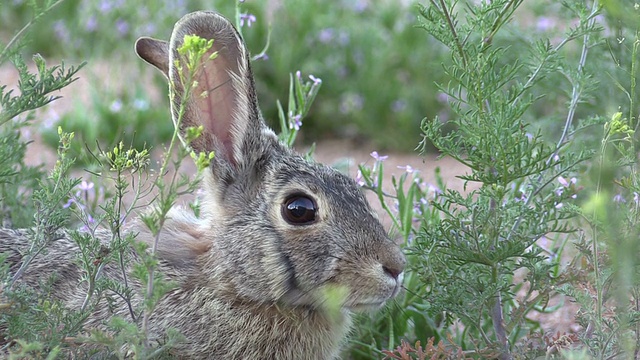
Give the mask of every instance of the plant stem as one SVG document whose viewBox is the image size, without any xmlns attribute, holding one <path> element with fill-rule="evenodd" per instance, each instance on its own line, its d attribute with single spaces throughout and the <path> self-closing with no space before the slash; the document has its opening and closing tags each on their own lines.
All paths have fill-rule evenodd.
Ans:
<svg viewBox="0 0 640 360">
<path fill-rule="evenodd" d="M 491 317 L 495 334 L 498 341 L 502 349 L 500 359 L 505 360 L 511 360 L 512 358 L 509 348 L 508 338 L 507 338 L 504 321 L 501 297 L 500 291 L 496 291 L 496 297 L 495 302 L 491 310 Z M 492 269 L 493 282 L 496 283 L 498 282 L 498 271 L 495 265 Z"/>
<path fill-rule="evenodd" d="M 448 11 L 445 3 L 443 0 L 439 0 L 440 5 L 438 6 L 434 0 L 431 0 L 431 2 L 435 7 L 440 9 L 454 38 L 455 45 L 458 52 L 462 60 L 463 64 L 465 68 L 467 67 L 466 54 L 464 51 L 451 16 Z"/>
<path fill-rule="evenodd" d="M 181 125 L 186 109 L 188 100 L 190 99 L 192 89 L 194 85 L 194 81 L 193 77 L 195 70 L 189 72 L 186 80 L 181 73 L 181 80 L 184 93 L 180 101 L 177 118 L 174 124 L 174 131 L 168 148 L 165 153 L 165 156 L 156 181 L 160 182 L 163 181 L 163 177 L 166 172 L 175 146 L 179 139 Z M 151 251 L 152 257 L 156 254 L 161 233 L 166 219 L 167 211 L 172 206 L 164 206 L 166 188 L 158 183 L 156 183 L 160 188 L 160 200 L 162 208 L 159 218 L 159 222 L 157 227 L 157 231 L 154 235 L 154 240 Z M 145 346 L 148 346 L 148 332 L 149 318 L 153 309 L 145 309 L 142 322 L 142 329 L 145 341 Z M 150 267 L 149 270 L 146 295 L 147 299 L 151 298 L 153 294 L 153 288 L 155 267 Z M 170 81 L 170 102 L 174 101 L 176 89 L 174 84 Z M 174 185 L 176 177 L 176 172 L 174 175 L 169 186 L 169 192 L 174 191 Z"/>
<path fill-rule="evenodd" d="M 581 93 L 577 91 L 578 85 L 574 84 L 572 87 L 572 96 L 568 113 L 565 122 L 562 134 L 556 145 L 556 149 L 547 161 L 547 165 L 556 157 L 566 141 L 568 131 L 573 121 Z M 585 64 L 588 51 L 589 32 L 584 35 L 584 40 L 580 60 L 578 66 L 578 71 L 582 72 Z M 528 80 L 522 89 L 525 89 L 532 85 L 533 81 L 537 77 L 548 57 L 545 57 Z M 551 179 L 543 185 L 534 186 L 526 202 L 527 206 L 536 194 L 551 182 Z M 592 27 L 595 21 L 595 16 L 599 8 L 597 0 L 593 2 L 591 13 L 589 15 L 589 27 Z M 515 232 L 521 224 L 523 217 L 519 216 L 508 236 Z M 557 52 L 560 48 L 574 37 L 570 36 L 565 39 L 553 49 L 553 53 Z M 541 173 L 536 180 L 534 184 L 539 184 L 543 177 Z M 524 90 L 513 102 L 514 106 L 524 93 Z"/>
<path fill-rule="evenodd" d="M 9 42 L 0 53 L 0 64 L 4 62 L 4 59 L 7 55 L 10 50 L 26 33 L 28 29 L 32 26 L 45 14 L 61 3 L 66 0 L 58 0 L 43 10 L 37 13 L 32 19 L 13 36 Z"/>
<path fill-rule="evenodd" d="M 573 122 L 578 103 L 580 98 L 581 92 L 580 86 L 574 84 L 572 88 L 572 94 L 569 109 L 562 134 L 557 144 L 556 149 L 557 149 L 554 153 L 551 158 L 557 155 L 559 150 L 566 139 L 569 129 Z M 580 59 L 578 65 L 578 73 L 582 73 L 585 65 L 589 47 L 590 34 L 587 30 L 583 37 L 583 44 Z M 597 14 L 599 8 L 597 0 L 592 3 L 592 10 L 589 15 L 588 28 L 592 28 L 595 23 L 596 19 L 595 15 Z"/>
</svg>

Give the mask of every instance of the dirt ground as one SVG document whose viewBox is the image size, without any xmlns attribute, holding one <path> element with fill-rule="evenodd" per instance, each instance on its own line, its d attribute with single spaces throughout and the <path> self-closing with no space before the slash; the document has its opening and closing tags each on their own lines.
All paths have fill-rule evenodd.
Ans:
<svg viewBox="0 0 640 360">
<path fill-rule="evenodd" d="M 104 74 L 98 78 L 105 82 L 101 86 L 110 87 L 126 85 L 130 80 L 151 84 L 148 74 L 142 78 L 133 70 L 125 71 L 117 64 L 90 64 L 83 70 L 79 80 L 59 93 L 63 98 L 56 101 L 40 114 L 37 119 L 55 114 L 61 114 L 72 109 L 79 102 L 84 102 L 88 101 L 90 82 L 96 78 L 86 74 Z M 463 175 L 469 170 L 449 157 L 437 160 L 437 155 L 430 154 L 423 157 L 413 154 L 391 152 L 382 154 L 390 156 L 385 162 L 386 184 L 390 183 L 389 179 L 392 174 L 398 176 L 405 170 L 398 167 L 408 165 L 418 170 L 425 181 L 431 184 L 435 183 L 434 171 L 438 166 L 447 188 L 463 191 L 465 183 L 456 176 Z M 332 164 L 339 160 L 347 158 L 351 160 L 349 169 L 353 177 L 357 171 L 357 164 L 365 163 L 372 164 L 374 161 L 370 154 L 375 148 L 369 145 L 356 145 L 344 140 L 326 140 L 317 144 L 315 154 L 316 160 L 328 164 Z M 570 300 L 559 297 L 552 299 L 552 304 L 563 304 L 558 310 L 550 314 L 532 314 L 531 319 L 540 321 L 546 333 L 554 334 L 558 331 L 563 332 L 567 331 L 572 332 L 578 331 L 579 327 L 575 323 L 574 319 L 577 308 Z M 43 145 L 39 140 L 36 128 L 40 125 L 35 121 L 33 133 L 29 134 L 33 142 L 29 148 L 27 162 L 31 164 L 44 164 L 47 168 L 54 164 L 55 152 Z M 14 67 L 0 67 L 0 84 L 8 84 L 10 88 L 15 87 L 18 82 L 18 77 Z M 153 97 L 164 96 L 163 89 L 155 89 L 149 85 Z M 381 219 L 385 224 L 389 224 L 388 216 L 378 208 Z M 476 184 L 468 184 L 467 190 L 475 188 Z M 377 200 L 371 195 L 371 203 L 375 206 Z M 167 121 L 169 121 L 169 111 L 167 110 Z"/>
</svg>

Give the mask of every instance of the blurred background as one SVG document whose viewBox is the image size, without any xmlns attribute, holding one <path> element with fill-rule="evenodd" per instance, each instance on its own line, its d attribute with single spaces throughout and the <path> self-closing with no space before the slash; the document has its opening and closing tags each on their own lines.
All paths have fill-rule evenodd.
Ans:
<svg viewBox="0 0 640 360">
<path fill-rule="evenodd" d="M 73 131 L 85 141 L 109 145 L 124 135 L 126 141 L 140 148 L 145 144 L 161 144 L 171 133 L 171 123 L 166 121 L 168 105 L 165 79 L 135 56 L 133 46 L 136 39 L 144 35 L 167 39 L 175 22 L 184 14 L 199 9 L 215 9 L 240 24 L 243 35 L 252 54 L 263 54 L 252 63 L 261 107 L 267 121 L 277 129 L 277 99 L 285 104 L 288 96 L 289 76 L 299 70 L 305 77 L 312 75 L 322 80 L 322 88 L 303 127 L 299 140 L 304 144 L 330 139 L 341 139 L 357 146 L 365 143 L 373 150 L 406 152 L 414 150 L 421 139 L 420 126 L 422 119 L 438 117 L 443 123 L 449 119 L 448 100 L 435 83 L 447 84 L 442 67 L 452 61 L 450 53 L 419 27 L 417 3 L 410 0 L 269 0 L 265 1 L 251 0 L 161 0 L 152 2 L 136 0 L 66 0 L 54 8 L 50 15 L 35 24 L 22 52 L 27 58 L 37 52 L 53 64 L 63 59 L 69 64 L 89 63 L 80 73 L 80 84 L 70 86 L 82 90 L 38 118 L 45 142 L 55 147 L 58 140 L 56 129 L 60 123 L 66 131 Z M 532 1 L 519 8 L 513 24 L 492 41 L 506 49 L 503 65 L 519 62 L 525 53 L 531 53 L 531 37 L 557 39 L 576 21 L 559 1 Z M 524 118 L 547 133 L 549 141 L 555 141 L 563 124 L 571 85 L 566 79 L 552 78 L 543 80 L 536 96 L 545 97 L 547 89 L 553 96 L 537 102 Z M 599 96 L 580 106 L 577 118 L 586 118 L 595 113 L 613 113 L 621 102 L 619 87 L 613 79 L 620 79 L 621 69 L 613 67 L 598 69 Z M 604 26 L 601 44 L 590 51 L 588 66 L 612 65 L 611 58 L 625 58 L 618 33 L 625 25 L 619 16 L 615 21 L 602 16 L 598 21 Z M 3 0 L 0 4 L 0 39 L 5 43 L 33 17 L 25 0 Z M 579 57 L 579 48 L 567 46 L 561 55 L 571 59 Z M 5 69 L 1 74 L 6 78 L 18 72 Z M 524 65 L 522 76 L 530 69 Z"/>
</svg>

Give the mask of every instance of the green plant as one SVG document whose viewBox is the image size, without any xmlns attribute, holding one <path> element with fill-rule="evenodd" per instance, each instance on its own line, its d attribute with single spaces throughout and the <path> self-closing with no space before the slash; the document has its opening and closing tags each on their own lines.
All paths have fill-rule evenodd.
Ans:
<svg viewBox="0 0 640 360">
<path fill-rule="evenodd" d="M 164 151 L 157 177 L 150 179 L 150 156 L 147 150 L 125 147 L 123 140 L 112 146 L 100 146 L 85 159 L 92 170 L 96 183 L 71 177 L 69 171 L 75 159 L 69 154 L 78 141 L 72 133 L 67 133 L 58 128 L 58 161 L 48 177 L 31 188 L 35 209 L 28 214 L 35 220 L 22 226 L 30 227 L 20 238 L 27 243 L 16 245 L 25 249 L 23 258 L 11 276 L 4 256 L 2 266 L 4 285 L 0 306 L 0 328 L 3 336 L 1 353 L 11 358 L 55 358 L 61 355 L 75 357 L 102 356 L 123 358 L 132 356 L 143 359 L 165 356 L 182 335 L 168 328 L 162 341 L 149 339 L 148 323 L 157 303 L 173 286 L 157 271 L 156 242 L 150 247 L 135 240 L 136 233 L 123 233 L 124 224 L 144 197 L 154 193 L 154 209 L 141 216 L 141 220 L 156 238 L 164 226 L 168 213 L 180 195 L 192 193 L 199 182 L 200 172 L 208 167 L 214 153 L 194 153 L 189 146 L 203 131 L 202 127 L 187 129 L 180 145 L 178 134 L 181 118 L 179 114 L 168 148 Z M 66 233 L 78 246 L 76 261 L 81 273 L 77 287 L 86 291 L 79 309 L 69 309 L 52 297 L 56 285 L 56 275 L 44 278 L 35 289 L 20 281 L 27 269 L 35 264 L 35 259 L 43 256 L 61 233 Z M 39 64 L 44 87 L 22 65 L 19 69 L 23 82 L 21 95 L 12 98 L 10 91 L 3 98 L 3 109 L 12 116 L 55 100 L 45 98 L 50 89 L 68 85 L 74 72 L 60 71 L 57 77 L 53 76 L 55 69 L 47 70 L 41 60 Z M 320 87 L 321 80 L 307 81 L 298 73 L 290 78 L 290 90 L 287 115 L 281 112 L 282 140 L 293 144 L 303 119 Z M 179 51 L 188 59 L 181 83 L 193 84 L 194 80 L 189 76 L 197 71 L 196 65 L 212 43 L 191 37 Z M 88 316 L 104 301 L 110 306 L 127 306 L 127 317 L 115 317 L 102 329 L 84 329 Z M 192 157 L 199 174 L 193 179 L 179 173 L 180 167 L 186 157 Z M 107 265 L 121 270 L 122 281 L 105 279 L 101 274 Z M 26 144 L 21 144 L 21 152 L 6 160 L 9 166 L 22 165 L 24 160 Z M 140 301 L 134 300 L 131 285 L 134 281 L 144 285 L 146 289 Z M 29 175 L 22 169 L 7 173 L 9 185 L 16 177 Z M 71 214 L 82 225 L 79 231 L 69 230 Z M 180 115 L 190 94 L 188 89 L 178 110 Z M 101 240 L 104 227 L 108 230 L 109 238 L 107 242 Z M 190 204 L 195 214 L 200 213 L 197 201 Z M 29 84 L 43 93 L 31 94 Z M 31 96 L 33 100 L 25 101 L 20 97 Z M 114 298 L 122 303 L 111 304 Z M 20 139 L 12 133 L 10 139 Z M 2 226 L 12 226 L 8 220 Z M 0 151 L 11 151 L 0 146 Z M 25 183 L 13 185 L 25 187 Z M 132 256 L 138 259 L 132 263 Z"/>
<path fill-rule="evenodd" d="M 479 184 L 479 189 L 462 192 L 446 190 L 428 202 L 420 212 L 425 215 L 417 227 L 408 212 L 413 202 L 404 202 L 413 191 L 394 181 L 394 192 L 386 195 L 378 185 L 379 160 L 371 169 L 360 167 L 364 186 L 375 191 L 387 212 L 394 213 L 384 202 L 391 197 L 401 204 L 392 220 L 395 228 L 402 234 L 409 254 L 407 293 L 414 301 L 402 302 L 400 313 L 384 312 L 374 317 L 358 335 L 374 341 L 355 340 L 355 354 L 369 357 L 381 356 L 376 350 L 387 340 L 386 358 L 408 359 L 443 356 L 446 346 L 459 347 L 458 356 L 477 358 L 597 358 L 636 357 L 639 351 L 637 293 L 637 219 L 638 201 L 635 140 L 638 121 L 635 115 L 638 37 L 637 7 L 608 1 L 608 9 L 627 6 L 627 14 L 620 18 L 628 24 L 620 32 L 636 40 L 614 51 L 609 48 L 613 61 L 601 63 L 603 51 L 599 18 L 601 7 L 598 2 L 564 2 L 562 17 L 572 14 L 575 26 L 565 28 L 565 36 L 552 42 L 520 37 L 530 45 L 526 54 L 512 52 L 503 33 L 520 31 L 510 26 L 522 1 L 481 2 L 432 1 L 420 7 L 421 27 L 451 50 L 451 60 L 443 66 L 449 82 L 438 85 L 451 106 L 454 132 L 444 131 L 439 118 L 423 121 L 423 151 L 429 140 L 438 150 L 465 165 L 470 171 L 459 178 Z M 544 334 L 538 323 L 528 320 L 529 313 L 550 311 L 549 298 L 567 295 L 583 306 L 577 317 L 584 330 L 577 334 Z M 621 92 L 630 104 L 620 105 L 629 112 L 627 118 L 619 111 L 606 122 L 601 108 L 594 114 L 594 104 L 578 105 L 591 100 L 596 88 L 595 66 L 608 72 L 609 81 L 598 84 L 608 99 L 620 99 Z M 547 141 L 549 134 L 531 126 L 538 110 L 545 107 L 547 119 L 563 120 L 558 137 Z M 591 165 L 593 130 L 598 123 L 605 127 L 598 158 Z M 562 266 L 566 244 L 577 233 L 575 245 L 579 252 L 570 264 Z M 398 338 L 430 341 L 425 349 L 404 342 L 397 348 Z M 564 108 L 548 92 L 555 91 L 560 99 L 568 99 Z M 421 310 L 419 319 L 410 316 L 416 307 Z M 574 232 L 587 223 L 590 232 Z M 630 58 L 630 65 L 622 68 L 620 60 Z M 591 169 L 593 183 L 584 175 Z M 547 237 L 558 234 L 550 244 Z"/>
<path fill-rule="evenodd" d="M 15 312 L 2 314 L 2 329 L 13 333 L 20 337 L 19 345 L 20 350 L 9 358 L 40 357 L 55 358 L 66 334 L 76 331 L 83 315 L 79 313 L 69 313 L 63 310 L 60 304 L 44 295 L 52 286 L 43 279 L 44 293 L 38 294 L 15 285 L 33 259 L 43 252 L 66 222 L 68 211 L 60 206 L 78 181 L 69 177 L 67 172 L 73 160 L 66 155 L 73 135 L 60 132 L 59 161 L 47 177 L 41 167 L 28 166 L 24 160 L 28 143 L 21 131 L 29 125 L 34 117 L 34 111 L 58 99 L 52 93 L 71 84 L 82 66 L 66 69 L 64 65 L 47 67 L 45 60 L 39 54 L 32 57 L 38 73 L 31 73 L 19 53 L 25 36 L 33 25 L 40 20 L 61 1 L 47 1 L 42 4 L 32 3 L 34 17 L 22 28 L 14 34 L 0 52 L 0 65 L 11 61 L 18 71 L 20 80 L 17 91 L 11 90 L 5 85 L 0 86 L 0 182 L 0 216 L 3 226 L 24 226 L 34 225 L 29 232 L 33 240 L 26 250 L 24 261 L 9 279 L 8 268 L 3 265 L 3 286 L 2 297 L 4 309 L 12 307 Z M 31 313 L 30 304 L 39 304 L 40 311 Z M 33 337 L 34 331 L 44 331 L 39 338 Z M 49 331 L 57 326 L 58 332 Z"/>
<path fill-rule="evenodd" d="M 418 280 L 405 285 L 408 294 L 417 295 L 416 307 L 429 316 L 419 321 L 406 317 L 399 327 L 391 318 L 384 324 L 394 324 L 400 336 L 427 341 L 423 330 L 428 329 L 437 340 L 446 340 L 445 334 L 452 334 L 452 339 L 464 352 L 465 356 L 511 359 L 522 348 L 518 345 L 538 330 L 537 324 L 525 320 L 530 311 L 544 309 L 557 287 L 570 279 L 559 266 L 567 236 L 561 236 L 551 249 L 540 246 L 536 241 L 553 233 L 564 234 L 574 231 L 570 220 L 579 213 L 573 203 L 580 190 L 573 175 L 590 156 L 590 151 L 567 146 L 574 133 L 577 106 L 595 88 L 585 69 L 586 56 L 599 29 L 595 21 L 600 7 L 595 2 L 590 10 L 578 1 L 567 5 L 577 20 L 577 26 L 567 29 L 566 36 L 553 47 L 549 41 L 522 39 L 530 44 L 526 60 L 512 58 L 502 35 L 522 1 L 506 1 L 466 2 L 463 7 L 454 1 L 433 1 L 419 8 L 422 28 L 452 51 L 451 59 L 442 67 L 449 81 L 438 86 L 446 96 L 452 112 L 450 123 L 456 128 L 454 132 L 443 132 L 443 124 L 437 117 L 423 121 L 422 128 L 425 138 L 421 145 L 424 151 L 428 140 L 441 152 L 465 165 L 470 172 L 459 177 L 466 181 L 478 183 L 480 188 L 463 193 L 451 190 L 444 191 L 428 203 L 425 219 L 418 227 L 406 215 L 410 202 L 399 208 L 399 219 L 393 223 L 407 239 L 407 234 L 418 235 L 406 245 L 410 255 L 410 277 Z M 564 122 L 564 131 L 554 145 L 550 145 L 526 120 L 532 104 L 544 100 L 535 96 L 535 89 L 543 78 L 548 77 L 561 70 L 570 84 L 568 96 L 570 100 Z M 574 65 L 562 57 L 565 47 L 579 39 L 583 50 Z M 399 203 L 410 192 L 394 183 Z M 522 271 L 525 277 L 519 280 L 513 275 Z M 557 120 L 562 114 L 553 113 Z"/>
<path fill-rule="evenodd" d="M 36 210 L 30 198 L 34 191 L 39 185 L 39 181 L 44 180 L 44 174 L 41 168 L 26 165 L 24 159 L 28 142 L 20 131 L 29 126 L 34 117 L 33 111 L 55 101 L 59 97 L 52 94 L 74 82 L 77 73 L 84 65 L 66 68 L 64 64 L 48 67 L 44 58 L 37 54 L 32 57 L 37 69 L 37 74 L 31 73 L 22 57 L 17 53 L 24 44 L 23 37 L 43 16 L 62 1 L 47 1 L 43 4 L 33 4 L 34 17 L 12 37 L 0 52 L 0 66 L 10 61 L 19 72 L 19 80 L 17 92 L 4 85 L 0 86 L 0 152 L 0 217 L 3 225 L 27 226 Z"/>
<path fill-rule="evenodd" d="M 168 141 L 171 137 L 173 130 L 170 123 L 162 124 L 159 120 L 166 116 L 166 111 L 156 106 L 152 106 L 152 102 L 142 85 L 137 84 L 130 87 L 126 87 L 119 91 L 111 91 L 103 87 L 100 91 L 96 88 L 90 88 L 90 101 L 89 105 L 79 104 L 71 111 L 61 115 L 59 119 L 53 119 L 44 122 L 41 126 L 42 140 L 54 149 L 58 141 L 58 135 L 54 130 L 58 126 L 77 135 L 77 141 L 73 142 L 69 154 L 76 159 L 75 166 L 88 166 L 95 161 L 91 153 L 86 150 L 94 148 L 110 149 L 118 145 L 122 141 L 132 148 L 141 151 L 155 143 Z M 105 99 L 114 99 L 108 103 Z"/>
<path fill-rule="evenodd" d="M 468 6 L 464 21 L 457 21 L 461 10 L 453 2 L 434 1 L 420 9 L 423 28 L 452 50 L 452 63 L 444 69 L 452 82 L 440 87 L 448 94 L 454 114 L 455 134 L 443 134 L 438 119 L 423 122 L 423 133 L 439 150 L 467 166 L 471 172 L 462 179 L 480 183 L 480 189 L 463 194 L 451 190 L 442 195 L 442 204 L 434 204 L 444 215 L 439 227 L 424 229 L 413 250 L 429 259 L 419 271 L 423 280 L 431 285 L 430 297 L 434 313 L 445 312 L 449 324 L 455 319 L 465 327 L 455 338 L 459 344 L 479 355 L 511 359 L 515 343 L 535 329 L 526 323 L 525 317 L 532 309 L 546 306 L 547 299 L 565 279 L 557 272 L 559 253 L 537 246 L 537 241 L 548 234 L 572 232 L 572 225 L 566 221 L 577 214 L 571 204 L 579 191 L 575 180 L 566 181 L 590 155 L 589 151 L 566 150 L 570 130 L 574 126 L 576 106 L 594 87 L 584 67 L 592 35 L 599 30 L 594 20 L 600 7 L 594 2 L 590 11 L 580 1 L 569 5 L 579 25 L 569 29 L 563 40 L 554 46 L 545 41 L 531 42 L 530 62 L 507 62 L 507 51 L 494 41 L 522 1 L 499 1 Z M 530 91 L 541 77 L 549 76 L 557 69 L 563 69 L 571 85 L 570 102 L 565 121 L 565 130 L 554 146 L 549 145 L 537 131 L 532 133 L 523 116 L 535 100 Z M 582 54 L 575 66 L 559 57 L 562 48 L 577 39 L 582 40 Z M 518 288 L 514 283 L 514 274 L 521 269 L 525 271 L 524 296 L 516 296 Z"/>
<path fill-rule="evenodd" d="M 444 339 L 445 335 L 440 332 L 439 325 L 441 320 L 426 312 L 430 307 L 427 297 L 428 291 L 415 271 L 407 270 L 403 284 L 406 292 L 379 312 L 369 315 L 361 315 L 358 319 L 358 326 L 353 338 L 348 353 L 349 358 L 358 359 L 369 359 L 383 356 L 382 349 L 394 348 L 408 337 L 418 339 Z M 420 228 L 436 226 L 440 217 L 436 208 L 430 205 L 431 202 L 440 202 L 440 195 L 444 186 L 440 178 L 437 185 L 425 183 L 420 174 L 408 165 L 404 167 L 404 173 L 398 177 L 392 175 L 391 182 L 393 193 L 389 194 L 384 191 L 385 171 L 384 162 L 388 157 L 375 152 L 371 154 L 375 161 L 372 167 L 360 165 L 356 181 L 366 190 L 373 191 L 392 223 L 391 233 L 393 237 L 401 237 L 404 248 L 408 248 L 414 244 Z M 422 259 L 408 252 L 407 257 L 407 269 L 420 266 Z"/>
<path fill-rule="evenodd" d="M 640 31 L 636 20 L 634 31 L 624 45 L 632 61 L 618 69 L 627 75 L 617 82 L 619 91 L 625 95 L 628 103 L 619 107 L 628 110 L 624 112 L 617 111 L 604 123 L 602 139 L 598 153 L 591 170 L 592 192 L 581 208 L 582 222 L 585 230 L 576 243 L 579 253 L 578 258 L 582 263 L 579 281 L 573 282 L 562 287 L 560 291 L 576 299 L 581 308 L 576 320 L 587 330 L 579 337 L 584 345 L 582 358 L 606 359 L 615 358 L 637 358 L 640 353 L 640 308 L 638 304 L 640 293 L 639 273 L 640 265 L 638 258 L 640 251 L 637 240 L 640 233 L 640 181 L 637 165 L 638 124 L 636 88 L 638 75 L 637 58 L 640 48 Z M 621 19 L 626 20 L 634 17 L 640 21 L 640 8 L 636 5 L 633 10 L 629 9 Z M 626 8 L 622 3 L 607 2 L 608 7 L 617 6 Z"/>
</svg>

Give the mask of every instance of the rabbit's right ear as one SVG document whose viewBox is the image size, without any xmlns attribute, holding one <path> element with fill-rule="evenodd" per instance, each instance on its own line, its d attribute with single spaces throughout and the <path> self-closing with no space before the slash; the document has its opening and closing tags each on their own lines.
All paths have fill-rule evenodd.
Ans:
<svg viewBox="0 0 640 360">
<path fill-rule="evenodd" d="M 148 37 L 142 37 L 137 40 L 135 44 L 135 50 L 139 57 L 162 71 L 165 76 L 169 79 L 169 44 L 165 41 L 155 39 Z"/>
</svg>

